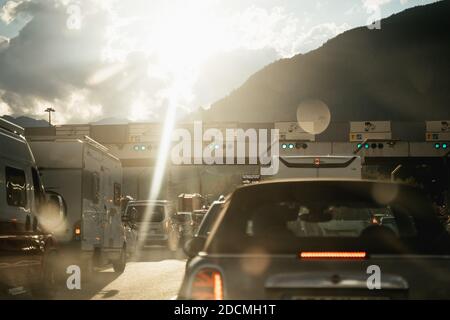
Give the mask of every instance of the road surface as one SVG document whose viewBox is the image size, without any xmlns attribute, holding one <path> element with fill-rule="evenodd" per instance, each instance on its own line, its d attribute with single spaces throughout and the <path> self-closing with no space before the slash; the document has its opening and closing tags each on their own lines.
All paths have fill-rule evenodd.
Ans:
<svg viewBox="0 0 450 320">
<path fill-rule="evenodd" d="M 75 290 L 61 289 L 52 296 L 56 299 L 87 299 L 104 300 L 108 299 L 129 300 L 158 299 L 171 299 L 176 295 L 180 286 L 184 272 L 186 260 L 178 253 L 176 257 L 161 248 L 151 248 L 142 253 L 141 256 L 128 263 L 123 274 L 118 275 L 113 272 L 112 268 L 107 268 L 96 272 L 92 281 L 85 285 L 82 284 L 81 290 Z"/>
</svg>

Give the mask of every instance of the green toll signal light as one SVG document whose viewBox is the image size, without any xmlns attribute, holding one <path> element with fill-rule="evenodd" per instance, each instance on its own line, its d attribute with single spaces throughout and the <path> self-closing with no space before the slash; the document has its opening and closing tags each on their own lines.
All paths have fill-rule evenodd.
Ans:
<svg viewBox="0 0 450 320">
<path fill-rule="evenodd" d="M 443 149 L 447 149 L 448 148 L 448 144 L 447 143 L 443 143 L 442 146 Z"/>
<path fill-rule="evenodd" d="M 361 143 L 358 143 L 357 146 L 358 149 L 361 149 L 362 145 Z"/>
<path fill-rule="evenodd" d="M 440 143 L 435 143 L 434 147 L 436 148 L 434 149 L 440 149 L 441 146 Z"/>
<path fill-rule="evenodd" d="M 370 146 L 367 142 L 364 146 L 365 149 L 369 149 L 370 147 Z"/>
<path fill-rule="evenodd" d="M 289 149 L 293 149 L 294 148 L 294 144 L 289 144 Z"/>
<path fill-rule="evenodd" d="M 287 145 L 286 144 L 282 144 L 282 149 L 286 149 L 287 147 Z"/>
</svg>

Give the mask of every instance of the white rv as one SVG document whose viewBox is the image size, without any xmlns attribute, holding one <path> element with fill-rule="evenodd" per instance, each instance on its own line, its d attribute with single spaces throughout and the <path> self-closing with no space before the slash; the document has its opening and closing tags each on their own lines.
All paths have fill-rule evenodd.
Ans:
<svg viewBox="0 0 450 320">
<path fill-rule="evenodd" d="M 61 139 L 54 137 L 31 137 L 30 143 L 47 190 L 56 192 L 64 197 L 67 210 L 67 215 L 63 223 L 57 226 L 53 226 L 54 233 L 61 245 L 65 245 L 65 253 L 70 252 L 71 264 L 75 257 L 75 263 L 85 268 L 84 277 L 88 277 L 93 266 L 99 266 L 112 262 L 115 272 L 123 272 L 126 264 L 126 241 L 121 216 L 120 207 L 122 176 L 121 161 L 109 153 L 107 148 L 88 137 L 81 139 Z"/>
<path fill-rule="evenodd" d="M 279 156 L 279 168 L 278 173 L 272 176 L 265 177 L 271 179 L 296 178 L 338 178 L 361 179 L 362 175 L 362 166 L 361 157 L 353 155 L 349 156 L 305 156 L 294 155 L 290 156 Z"/>
<path fill-rule="evenodd" d="M 44 290 L 49 286 L 54 285 L 55 266 L 58 254 L 56 244 L 50 230 L 41 225 L 41 219 L 58 220 L 64 213 L 63 207 L 58 205 L 63 199 L 54 193 L 50 197 L 45 193 L 33 155 L 24 136 L 24 129 L 12 123 L 0 118 L 0 299 L 5 295 L 12 295 L 30 292 L 30 289 Z"/>
</svg>

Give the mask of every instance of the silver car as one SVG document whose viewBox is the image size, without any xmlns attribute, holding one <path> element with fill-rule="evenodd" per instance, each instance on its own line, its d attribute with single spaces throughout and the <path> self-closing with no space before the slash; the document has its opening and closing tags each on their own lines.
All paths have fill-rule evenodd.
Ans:
<svg viewBox="0 0 450 320">
<path fill-rule="evenodd" d="M 173 211 L 171 202 L 164 200 L 157 200 L 153 201 L 147 200 L 142 200 L 138 201 L 130 201 L 127 206 L 125 211 L 125 215 L 128 219 L 138 231 L 138 242 L 144 245 L 163 245 L 168 247 L 172 251 L 176 251 L 178 247 L 178 234 L 172 219 Z"/>
</svg>

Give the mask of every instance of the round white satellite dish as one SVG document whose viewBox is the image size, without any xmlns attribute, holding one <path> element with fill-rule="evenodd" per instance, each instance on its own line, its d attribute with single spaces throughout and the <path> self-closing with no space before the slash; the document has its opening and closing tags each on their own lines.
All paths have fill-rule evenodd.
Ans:
<svg viewBox="0 0 450 320">
<path fill-rule="evenodd" d="M 301 129 L 308 133 L 316 135 L 321 133 L 325 131 L 328 127 L 331 121 L 331 115 L 330 111 L 328 107 L 323 101 L 319 100 L 304 100 L 297 108 L 297 120 L 299 125 Z"/>
</svg>

